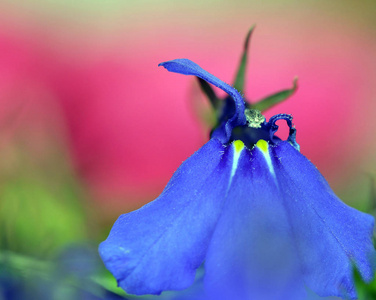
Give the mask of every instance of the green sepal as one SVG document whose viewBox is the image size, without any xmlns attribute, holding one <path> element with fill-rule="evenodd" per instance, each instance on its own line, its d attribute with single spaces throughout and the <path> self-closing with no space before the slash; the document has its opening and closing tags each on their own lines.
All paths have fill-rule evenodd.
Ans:
<svg viewBox="0 0 376 300">
<path fill-rule="evenodd" d="M 198 77 L 195 78 L 197 78 L 201 89 L 208 98 L 211 104 L 215 111 L 217 111 L 221 103 L 221 100 L 218 98 L 210 84 L 208 83 L 204 80 Z"/>
<path fill-rule="evenodd" d="M 279 103 L 287 99 L 295 93 L 298 87 L 297 80 L 298 82 L 298 78 L 293 79 L 293 87 L 290 89 L 283 90 L 274 94 L 270 95 L 254 104 L 251 105 L 251 108 L 256 109 L 261 111 L 265 111 L 270 108 Z"/>
<path fill-rule="evenodd" d="M 235 89 L 242 93 L 244 93 L 244 88 L 245 78 L 246 68 L 248 57 L 248 51 L 250 39 L 254 29 L 255 29 L 255 25 L 253 25 L 249 30 L 246 36 L 245 42 L 244 44 L 243 51 L 238 69 L 237 71 L 235 80 L 233 86 Z"/>
</svg>

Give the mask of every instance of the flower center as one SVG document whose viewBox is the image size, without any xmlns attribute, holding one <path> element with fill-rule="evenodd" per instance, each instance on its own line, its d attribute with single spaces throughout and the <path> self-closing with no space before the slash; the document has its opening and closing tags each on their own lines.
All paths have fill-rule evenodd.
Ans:
<svg viewBox="0 0 376 300">
<path fill-rule="evenodd" d="M 245 111 L 244 113 L 246 117 L 247 123 L 248 121 L 248 126 L 252 128 L 261 128 L 261 124 L 264 123 L 265 119 L 265 118 L 259 110 L 255 109 L 245 109 Z"/>
<path fill-rule="evenodd" d="M 229 143 L 230 142 L 240 140 L 250 149 L 257 143 L 261 140 L 263 140 L 273 145 L 275 145 L 282 141 L 279 137 L 275 135 L 279 127 L 276 122 L 280 120 L 285 120 L 289 128 L 289 135 L 286 140 L 298 150 L 300 148 L 295 139 L 296 131 L 292 123 L 292 116 L 287 114 L 278 114 L 270 118 L 268 122 L 259 110 L 253 109 L 246 109 L 244 113 L 246 117 L 247 123 L 246 125 L 237 126 L 232 129 Z"/>
</svg>

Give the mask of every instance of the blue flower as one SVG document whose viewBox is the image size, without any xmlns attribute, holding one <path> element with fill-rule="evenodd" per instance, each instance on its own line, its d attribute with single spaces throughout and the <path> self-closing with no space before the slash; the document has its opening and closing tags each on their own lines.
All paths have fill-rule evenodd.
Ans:
<svg viewBox="0 0 376 300">
<path fill-rule="evenodd" d="M 275 115 L 267 122 L 259 112 L 246 108 L 242 97 L 234 88 L 218 79 L 188 59 L 179 59 L 160 64 L 169 71 L 198 77 L 222 89 L 231 96 L 235 109 L 233 115 L 227 118 L 212 132 L 211 139 L 179 167 L 160 196 L 152 202 L 137 210 L 119 217 L 106 240 L 99 246 L 99 252 L 106 266 L 116 278 L 120 287 L 130 294 L 159 294 L 164 291 L 186 289 L 194 282 L 197 269 L 203 264 L 205 269 L 203 299 L 305 299 L 311 291 L 320 296 L 335 296 L 356 299 L 352 268 L 356 267 L 365 281 L 371 281 L 375 270 L 375 252 L 372 242 L 373 218 L 346 205 L 334 194 L 321 174 L 299 151 L 291 116 L 284 114 Z M 278 129 L 275 121 L 284 119 L 291 130 L 287 141 L 283 141 L 275 135 Z"/>
</svg>

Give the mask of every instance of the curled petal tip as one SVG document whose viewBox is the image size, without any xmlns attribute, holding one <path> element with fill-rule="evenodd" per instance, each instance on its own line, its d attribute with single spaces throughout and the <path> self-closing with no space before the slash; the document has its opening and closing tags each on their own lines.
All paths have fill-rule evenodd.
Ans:
<svg viewBox="0 0 376 300">
<path fill-rule="evenodd" d="M 229 141 L 232 129 L 237 126 L 241 126 L 246 124 L 246 120 L 244 112 L 245 108 L 245 104 L 242 95 L 233 87 L 219 79 L 210 73 L 201 68 L 200 66 L 188 59 L 177 59 L 165 62 L 158 65 L 165 67 L 168 71 L 182 74 L 187 75 L 192 75 L 198 77 L 215 86 L 221 89 L 227 93 L 232 99 L 235 105 L 234 114 L 228 118 L 228 119 L 219 130 L 221 132 L 216 131 L 216 137 L 222 141 L 220 142 L 226 143 Z"/>
</svg>

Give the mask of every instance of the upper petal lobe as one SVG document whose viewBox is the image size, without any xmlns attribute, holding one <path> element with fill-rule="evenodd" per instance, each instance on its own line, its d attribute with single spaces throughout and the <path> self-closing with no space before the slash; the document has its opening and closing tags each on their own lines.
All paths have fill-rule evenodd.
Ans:
<svg viewBox="0 0 376 300">
<path fill-rule="evenodd" d="M 187 75 L 193 75 L 198 77 L 212 84 L 221 89 L 230 95 L 233 101 L 235 109 L 229 119 L 224 122 L 221 122 L 220 126 L 212 132 L 212 137 L 217 138 L 224 144 L 228 142 L 230 138 L 232 130 L 235 126 L 244 125 L 246 124 L 246 119 L 244 113 L 245 108 L 245 104 L 243 98 L 237 90 L 233 87 L 224 82 L 203 69 L 195 63 L 187 59 L 176 59 L 170 61 L 164 62 L 158 65 L 165 67 L 168 71 L 182 74 Z"/>
</svg>

